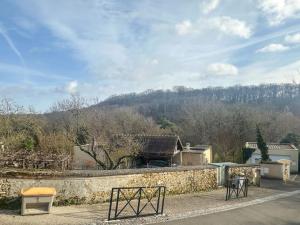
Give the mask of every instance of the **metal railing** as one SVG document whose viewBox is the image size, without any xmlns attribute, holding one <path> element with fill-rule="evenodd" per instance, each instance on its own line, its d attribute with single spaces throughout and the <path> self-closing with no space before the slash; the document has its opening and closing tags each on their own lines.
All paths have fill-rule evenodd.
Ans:
<svg viewBox="0 0 300 225">
<path fill-rule="evenodd" d="M 226 199 L 225 197 L 226 201 L 233 198 L 247 197 L 248 193 L 248 179 L 245 177 L 238 177 L 236 178 L 235 178 L 227 180 Z"/>
<path fill-rule="evenodd" d="M 154 187 L 128 187 L 112 188 L 108 216 L 108 220 L 113 220 L 120 219 L 137 217 L 163 214 L 165 197 L 166 191 L 166 186 L 156 186 Z"/>
</svg>

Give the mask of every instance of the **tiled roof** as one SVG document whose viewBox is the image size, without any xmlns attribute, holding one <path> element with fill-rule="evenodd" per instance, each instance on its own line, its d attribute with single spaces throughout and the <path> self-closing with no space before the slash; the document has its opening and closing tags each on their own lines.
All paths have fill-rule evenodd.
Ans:
<svg viewBox="0 0 300 225">
<path fill-rule="evenodd" d="M 141 141 L 144 145 L 143 152 L 142 150 L 142 155 L 147 158 L 158 157 L 156 158 L 165 157 L 167 158 L 172 156 L 173 155 L 176 148 L 179 150 L 183 150 L 183 146 L 179 137 L 180 136 L 174 135 L 124 135 L 123 133 L 123 136 L 130 136 Z"/>
<path fill-rule="evenodd" d="M 283 143 L 267 143 L 267 146 L 269 150 L 298 150 L 294 145 L 286 143 L 287 144 Z M 257 144 L 256 142 L 246 142 L 246 147 L 256 149 L 258 149 Z"/>
</svg>

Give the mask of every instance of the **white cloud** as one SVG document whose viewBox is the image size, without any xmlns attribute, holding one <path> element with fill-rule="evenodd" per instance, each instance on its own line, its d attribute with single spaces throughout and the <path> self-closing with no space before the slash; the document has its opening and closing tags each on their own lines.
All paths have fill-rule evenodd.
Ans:
<svg viewBox="0 0 300 225">
<path fill-rule="evenodd" d="M 281 44 L 273 43 L 271 44 L 270 44 L 256 51 L 259 52 L 265 53 L 272 52 L 281 52 L 285 51 L 289 49 L 289 47 Z"/>
<path fill-rule="evenodd" d="M 214 10 L 216 9 L 220 2 L 219 0 L 204 0 L 201 4 L 200 6 L 202 11 L 204 14 L 208 14 Z"/>
<path fill-rule="evenodd" d="M 191 22 L 189 20 L 185 20 L 181 22 L 176 24 L 175 27 L 177 34 L 182 35 L 186 35 L 190 33 L 192 31 L 192 27 L 193 27 Z"/>
<path fill-rule="evenodd" d="M 232 18 L 227 16 L 222 16 L 224 17 L 217 17 L 212 19 L 212 25 L 221 31 L 225 33 L 230 35 L 234 35 L 247 39 L 252 35 L 252 31 L 250 27 L 243 21 L 235 19 Z"/>
<path fill-rule="evenodd" d="M 300 33 L 295 33 L 297 34 L 289 35 L 285 36 L 285 41 L 288 43 L 292 44 L 296 44 L 300 43 Z"/>
<path fill-rule="evenodd" d="M 268 20 L 270 25 L 277 25 L 284 22 L 286 19 L 295 17 L 299 16 L 300 10 L 300 1 L 298 0 L 258 0 L 258 6 L 262 11 L 264 13 Z"/>
<path fill-rule="evenodd" d="M 207 69 L 208 74 L 213 75 L 223 76 L 226 75 L 237 75 L 238 73 L 238 68 L 231 64 L 219 63 L 213 63 L 208 66 Z"/>
<path fill-rule="evenodd" d="M 75 81 L 72 81 L 67 84 L 65 88 L 65 91 L 70 94 L 74 94 L 78 92 L 78 83 L 75 79 Z"/>
</svg>

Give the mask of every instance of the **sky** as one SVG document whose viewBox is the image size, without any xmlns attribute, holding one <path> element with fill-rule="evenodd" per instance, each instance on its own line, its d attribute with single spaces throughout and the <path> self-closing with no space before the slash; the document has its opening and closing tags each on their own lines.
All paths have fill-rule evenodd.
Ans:
<svg viewBox="0 0 300 225">
<path fill-rule="evenodd" d="M 74 94 L 102 100 L 112 95 L 145 91 L 149 89 L 171 89 L 175 86 L 183 86 L 194 88 L 217 86 L 248 85 L 267 83 L 283 83 L 300 82 L 300 0 L 130 0 L 0 0 L 0 97 L 10 98 L 21 105 L 34 107 L 37 111 L 44 112 L 55 102 Z"/>
</svg>

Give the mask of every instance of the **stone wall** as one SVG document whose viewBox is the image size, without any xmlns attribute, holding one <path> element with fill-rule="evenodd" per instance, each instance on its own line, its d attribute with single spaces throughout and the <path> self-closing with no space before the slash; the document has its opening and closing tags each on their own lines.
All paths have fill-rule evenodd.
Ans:
<svg viewBox="0 0 300 225">
<path fill-rule="evenodd" d="M 104 202 L 109 200 L 111 188 L 116 187 L 143 186 L 165 185 L 167 188 L 167 194 L 177 194 L 190 193 L 200 191 L 206 191 L 214 189 L 217 187 L 216 169 L 212 167 L 202 168 L 185 168 L 163 169 L 159 170 L 155 169 L 149 169 L 142 173 L 133 173 L 118 175 L 118 174 L 93 177 L 76 177 L 42 178 L 0 178 L 0 189 L 6 192 L 4 199 L 6 198 L 10 201 L 18 196 L 21 189 L 36 186 L 46 186 L 55 187 L 57 191 L 56 202 L 54 203 L 59 205 L 70 204 L 93 203 Z M 0 208 L 7 205 L 2 202 Z"/>
<path fill-rule="evenodd" d="M 252 183 L 255 176 L 255 170 L 261 166 L 257 165 L 237 165 L 235 166 L 233 165 L 229 167 L 229 175 L 230 177 L 239 176 L 245 176 L 249 179 L 250 183 Z"/>
</svg>

